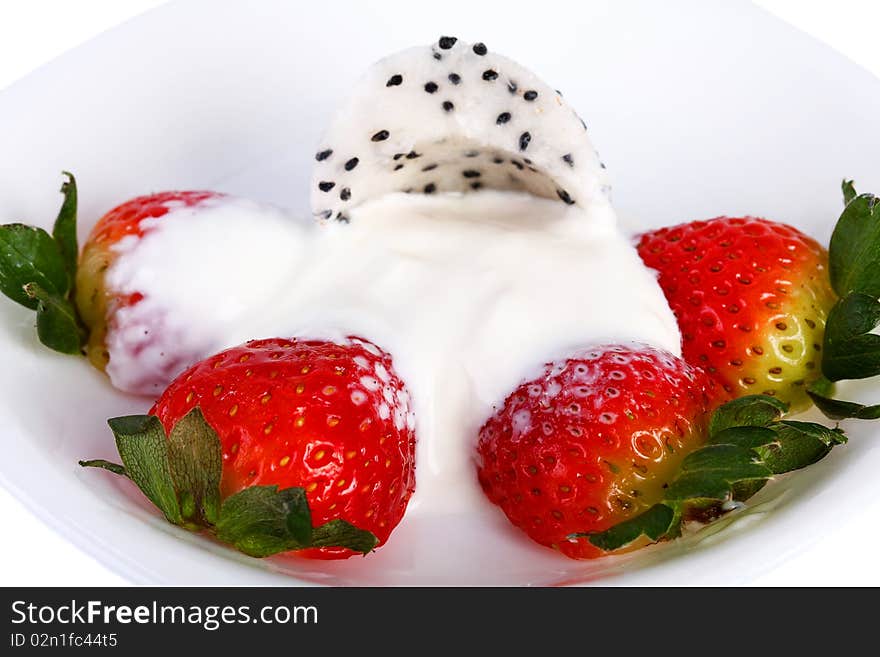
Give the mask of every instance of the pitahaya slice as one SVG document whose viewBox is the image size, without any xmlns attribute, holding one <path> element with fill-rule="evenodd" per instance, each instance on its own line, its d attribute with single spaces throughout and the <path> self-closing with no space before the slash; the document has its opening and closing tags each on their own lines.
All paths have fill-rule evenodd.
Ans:
<svg viewBox="0 0 880 657">
<path fill-rule="evenodd" d="M 587 134 L 586 125 L 558 92 L 516 62 L 490 52 L 483 43 L 467 44 L 453 37 L 442 37 L 431 46 L 410 48 L 373 64 L 334 119 L 317 152 L 312 184 L 312 210 L 322 220 L 349 221 L 349 210 L 363 202 L 393 192 L 425 193 L 468 192 L 481 189 L 518 190 L 586 208 L 594 203 L 607 203 L 608 186 L 605 170 Z"/>
</svg>

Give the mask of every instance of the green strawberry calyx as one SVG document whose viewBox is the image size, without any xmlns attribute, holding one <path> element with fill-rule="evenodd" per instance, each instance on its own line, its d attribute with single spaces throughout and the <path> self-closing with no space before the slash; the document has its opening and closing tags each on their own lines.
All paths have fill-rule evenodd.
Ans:
<svg viewBox="0 0 880 657">
<path fill-rule="evenodd" d="M 220 490 L 222 459 L 220 439 L 204 418 L 198 407 L 178 421 L 167 436 L 159 419 L 151 415 L 125 416 L 108 420 L 122 464 L 101 460 L 79 461 L 80 466 L 102 468 L 115 474 L 129 478 L 171 523 L 193 531 L 202 531 L 250 556 L 261 558 L 288 551 L 324 547 L 340 547 L 367 554 L 377 546 L 379 540 L 373 533 L 358 528 L 341 518 L 314 527 L 305 491 L 302 487 L 250 486 L 222 500 Z"/>
<path fill-rule="evenodd" d="M 863 379 L 880 375 L 880 336 L 871 332 L 880 325 L 880 214 L 880 199 L 871 194 L 858 194 L 852 181 L 845 180 L 842 185 L 845 207 L 834 229 L 829 246 L 829 272 L 831 285 L 839 299 L 828 314 L 823 342 L 821 367 L 822 377 L 810 384 L 806 392 L 821 411 L 832 420 L 880 418 L 880 405 L 865 405 L 833 398 L 835 381 Z"/>
<path fill-rule="evenodd" d="M 36 327 L 39 340 L 46 346 L 56 351 L 69 354 L 80 354 L 87 339 L 87 331 L 78 314 L 73 300 L 78 256 L 77 229 L 77 188 L 74 176 L 67 172 L 62 172 L 66 179 L 60 190 L 64 198 L 51 234 L 40 228 L 17 223 L 0 225 L 0 291 L 14 301 L 36 312 Z"/>
<path fill-rule="evenodd" d="M 675 475 L 666 486 L 663 499 L 640 514 L 600 532 L 570 534 L 569 540 L 587 539 L 594 545 L 604 551 L 618 550 L 645 536 L 651 541 L 673 539 L 681 535 L 684 524 L 690 521 L 712 520 L 750 498 L 776 476 L 806 467 L 822 459 L 836 446 L 846 442 L 846 435 L 838 428 L 829 428 L 819 424 L 783 419 L 789 406 L 775 398 L 764 394 L 738 398 L 718 408 L 710 420 L 706 444 L 686 456 Z"/>
</svg>

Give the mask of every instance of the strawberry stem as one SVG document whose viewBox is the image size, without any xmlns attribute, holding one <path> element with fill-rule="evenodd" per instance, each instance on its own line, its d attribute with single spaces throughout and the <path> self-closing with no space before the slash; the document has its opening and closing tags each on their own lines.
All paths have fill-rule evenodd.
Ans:
<svg viewBox="0 0 880 657">
<path fill-rule="evenodd" d="M 266 557 L 282 552 L 317 547 L 340 547 L 367 554 L 379 544 L 375 535 L 339 518 L 315 527 L 303 487 L 251 486 L 221 501 L 220 494 L 222 459 L 220 439 L 197 407 L 178 422 L 167 436 L 159 419 L 151 415 L 126 416 L 109 420 L 123 465 L 103 460 L 79 461 L 80 466 L 101 468 L 131 479 L 171 523 L 193 531 L 205 531 L 249 556 Z"/>
<path fill-rule="evenodd" d="M 829 273 L 832 286 L 839 298 L 828 314 L 823 341 L 821 367 L 822 377 L 808 385 L 807 393 L 820 411 L 828 418 L 837 421 L 845 419 L 880 419 L 880 405 L 865 405 L 833 398 L 835 381 L 869 378 L 880 374 L 880 336 L 872 333 L 880 324 L 880 214 L 880 204 L 873 194 L 858 194 L 852 180 L 844 180 L 841 185 L 845 207 L 834 229 L 829 246 Z"/>
<path fill-rule="evenodd" d="M 63 171 L 66 179 L 61 188 L 64 199 L 53 228 L 52 236 L 42 229 L 18 224 L 0 225 L 0 290 L 12 300 L 37 312 L 36 326 L 39 339 L 46 346 L 56 351 L 69 354 L 80 354 L 89 334 L 79 315 L 74 300 L 74 291 L 77 267 L 78 247 L 76 232 L 77 190 L 74 175 Z"/>
</svg>

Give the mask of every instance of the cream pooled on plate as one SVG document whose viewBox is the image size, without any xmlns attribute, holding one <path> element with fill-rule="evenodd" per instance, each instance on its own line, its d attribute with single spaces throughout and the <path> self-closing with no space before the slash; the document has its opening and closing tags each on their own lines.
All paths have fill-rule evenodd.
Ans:
<svg viewBox="0 0 880 657">
<path fill-rule="evenodd" d="M 587 210 L 523 193 L 486 190 L 476 194 L 386 195 L 351 209 L 351 223 L 302 223 L 272 207 L 230 198 L 208 199 L 195 215 L 189 208 L 174 208 L 137 239 L 123 244 L 106 280 L 119 293 L 140 292 L 145 298 L 121 314 L 108 338 L 111 380 L 123 390 L 162 367 L 168 353 L 186 351 L 193 361 L 249 339 L 296 336 L 333 339 L 357 334 L 388 350 L 412 395 L 417 434 L 417 487 L 408 514 L 446 513 L 483 505 L 472 462 L 476 432 L 506 395 L 545 363 L 579 347 L 600 342 L 642 341 L 678 354 L 680 341 L 676 322 L 652 274 L 642 264 L 607 203 L 595 203 Z M 115 348 L 157 316 L 165 319 L 159 341 L 132 356 L 131 350 Z"/>
</svg>

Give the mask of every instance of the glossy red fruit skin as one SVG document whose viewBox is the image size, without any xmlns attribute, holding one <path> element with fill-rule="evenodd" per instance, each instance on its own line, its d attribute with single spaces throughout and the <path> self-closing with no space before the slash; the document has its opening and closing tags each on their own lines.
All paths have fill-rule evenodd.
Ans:
<svg viewBox="0 0 880 657">
<path fill-rule="evenodd" d="M 600 345 L 546 366 L 541 376 L 520 385 L 480 430 L 478 446 L 478 477 L 489 500 L 501 507 L 511 522 L 537 542 L 557 549 L 571 558 L 592 558 L 604 555 L 585 538 L 569 539 L 569 534 L 601 531 L 641 512 L 660 500 L 663 488 L 684 456 L 704 442 L 709 409 L 714 402 L 715 386 L 705 373 L 664 351 L 643 345 Z"/>
<path fill-rule="evenodd" d="M 645 265 L 657 271 L 659 283 L 677 319 L 682 335 L 682 354 L 685 360 L 706 370 L 729 395 L 760 394 L 777 395 L 797 408 L 807 404 L 804 384 L 818 377 L 825 318 L 835 298 L 828 279 L 826 250 L 814 240 L 790 226 L 754 217 L 720 217 L 705 221 L 696 221 L 645 233 L 638 240 L 637 250 Z"/>
<path fill-rule="evenodd" d="M 150 229 L 149 223 L 142 223 L 145 219 L 156 220 L 168 214 L 172 208 L 182 207 L 193 208 L 210 200 L 222 198 L 226 195 L 210 191 L 166 191 L 134 198 L 110 210 L 96 223 L 84 245 L 80 255 L 76 281 L 76 302 L 80 315 L 90 332 L 86 351 L 90 362 L 99 370 L 105 371 L 109 358 L 106 346 L 106 335 L 118 310 L 138 303 L 144 297 L 138 292 L 127 295 L 119 295 L 108 288 L 105 279 L 106 273 L 118 256 L 112 247 L 127 237 L 139 238 Z"/>
<path fill-rule="evenodd" d="M 261 339 L 222 352 L 190 368 L 172 383 L 151 410 L 168 430 L 196 405 L 221 439 L 223 460 L 221 491 L 224 498 L 254 484 L 305 488 L 315 527 L 338 517 L 374 533 L 382 545 L 402 518 L 415 486 L 415 430 L 405 386 L 394 371 L 391 356 L 365 340 L 350 338 L 343 344 L 314 340 Z M 326 548 L 298 552 L 302 556 L 321 558 L 345 558 L 354 554 L 346 549 Z"/>
</svg>

